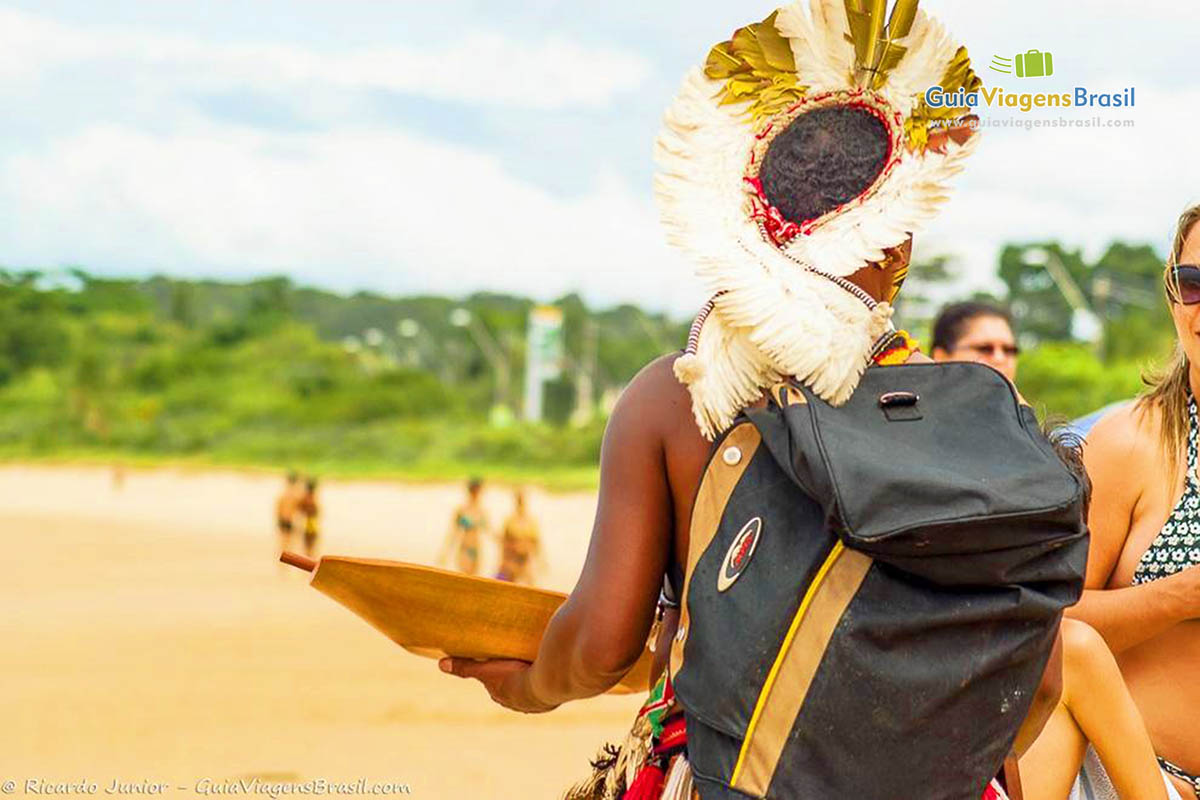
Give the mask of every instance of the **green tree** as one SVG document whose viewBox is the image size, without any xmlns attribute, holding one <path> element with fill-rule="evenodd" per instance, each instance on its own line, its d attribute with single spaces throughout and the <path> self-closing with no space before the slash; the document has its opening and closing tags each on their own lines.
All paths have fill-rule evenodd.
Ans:
<svg viewBox="0 0 1200 800">
<path fill-rule="evenodd" d="M 168 315 L 171 320 L 186 328 L 193 328 L 197 321 L 195 290 L 194 286 L 189 283 L 180 282 L 172 284 L 170 288 L 170 307 Z"/>
<path fill-rule="evenodd" d="M 1045 416 L 1060 420 L 1077 418 L 1115 402 L 1133 397 L 1141 388 L 1141 365 L 1135 362 L 1103 363 L 1089 345 L 1070 342 L 1047 342 L 1022 357 L 1017 380 L 1023 395 Z"/>
<path fill-rule="evenodd" d="M 1008 288 L 1008 303 L 1018 332 L 1022 339 L 1036 343 L 1043 341 L 1070 341 L 1073 309 L 1044 263 L 1033 257 L 1034 251 L 1043 251 L 1044 259 L 1052 259 L 1063 268 L 1077 286 L 1086 287 L 1091 286 L 1091 270 L 1085 262 L 1080 250 L 1067 250 L 1055 241 L 1041 244 L 1007 245 L 1002 249 L 999 261 L 999 276 Z"/>
<path fill-rule="evenodd" d="M 1155 357 L 1168 348 L 1173 333 L 1162 287 L 1163 261 L 1149 245 L 1133 246 L 1115 241 L 1095 265 L 1092 281 L 1088 288 L 1093 307 L 1105 323 L 1104 353 L 1107 360 L 1125 360 Z"/>
<path fill-rule="evenodd" d="M 104 440 L 108 439 L 113 409 L 113 391 L 116 378 L 116 369 L 108 352 L 93 341 L 82 346 L 73 363 L 71 405 L 75 418 L 85 431 Z"/>
<path fill-rule="evenodd" d="M 0 271 L 0 385 L 35 366 L 52 366 L 60 363 L 68 357 L 69 338 L 65 322 L 65 311 L 60 291 L 42 291 L 36 286 L 41 274 L 34 272 L 12 273 Z"/>
<path fill-rule="evenodd" d="M 932 298 L 957 278 L 957 271 L 950 256 L 939 255 L 925 260 L 913 262 L 900 292 L 895 301 L 897 326 L 902 326 L 919 336 L 927 333 L 939 309 L 939 304 Z"/>
</svg>

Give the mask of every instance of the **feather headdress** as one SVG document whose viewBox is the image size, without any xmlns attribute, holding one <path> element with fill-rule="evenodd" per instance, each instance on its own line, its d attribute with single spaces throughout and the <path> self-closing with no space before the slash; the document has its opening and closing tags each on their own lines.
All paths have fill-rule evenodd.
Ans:
<svg viewBox="0 0 1200 800">
<path fill-rule="evenodd" d="M 965 48 L 955 46 L 942 26 L 919 9 L 914 0 L 883 0 L 812 0 L 808 11 L 800 1 L 734 33 L 730 40 L 713 47 L 704 67 L 691 72 L 666 116 L 664 129 L 656 143 L 655 195 L 670 242 L 689 252 L 713 298 L 693 327 L 687 352 L 676 361 L 676 375 L 690 388 L 697 424 L 712 439 L 769 385 L 791 375 L 833 404 L 843 403 L 853 392 L 878 340 L 891 330 L 889 303 L 877 303 L 843 279 L 867 265 L 878 263 L 934 217 L 947 198 L 948 184 L 974 147 L 975 137 L 960 122 L 966 108 L 931 108 L 924 100 L 925 90 L 938 85 L 947 93 L 980 88 Z M 771 142 L 799 118 L 818 109 L 848 107 L 870 112 L 885 126 L 889 150 L 877 177 L 863 193 L 813 219 L 789 219 L 769 201 L 758 174 Z"/>
</svg>

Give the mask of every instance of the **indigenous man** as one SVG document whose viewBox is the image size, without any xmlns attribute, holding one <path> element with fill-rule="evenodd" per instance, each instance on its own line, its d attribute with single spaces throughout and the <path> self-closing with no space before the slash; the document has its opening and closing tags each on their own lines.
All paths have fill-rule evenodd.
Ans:
<svg viewBox="0 0 1200 800">
<path fill-rule="evenodd" d="M 713 297 L 696 321 L 685 353 L 662 357 L 646 366 L 624 392 L 609 422 L 602 447 L 599 504 L 586 564 L 574 591 L 550 623 L 535 662 L 443 660 L 442 670 L 481 681 L 497 704 L 532 714 L 609 690 L 644 651 L 666 575 L 666 606 L 682 587 L 694 498 L 717 438 L 743 409 L 763 403 L 765 392 L 788 377 L 834 406 L 847 401 L 868 364 L 922 359 L 909 339 L 890 325 L 891 303 L 907 271 L 913 233 L 934 216 L 975 141 L 969 128 L 952 124 L 966 108 L 929 108 L 921 97 L 930 86 L 971 90 L 979 87 L 964 50 L 953 45 L 940 25 L 917 10 L 915 0 L 900 0 L 889 21 L 865 2 L 814 0 L 811 16 L 799 4 L 782 9 L 714 48 L 704 68 L 688 76 L 657 144 L 656 196 L 670 240 L 690 253 Z M 692 778 L 666 759 L 687 744 L 682 721 L 659 713 L 673 706 L 668 680 L 647 705 L 655 736 L 647 763 L 665 766 L 641 771 L 625 797 L 691 798 Z M 1050 667 L 1019 742 L 1030 742 L 1059 698 L 1061 673 Z M 686 634 L 672 636 L 679 612 L 658 609 L 664 620 L 656 640 L 660 667 Z M 697 781 L 695 791 L 706 800 L 733 796 L 726 787 Z"/>
<path fill-rule="evenodd" d="M 526 505 L 524 491 L 518 488 L 514 493 L 515 508 L 513 514 L 505 521 L 501 534 L 501 564 L 496 576 L 500 580 L 518 583 L 534 584 L 534 564 L 544 571 L 546 565 L 541 545 L 540 533 L 536 522 L 528 512 Z"/>
</svg>

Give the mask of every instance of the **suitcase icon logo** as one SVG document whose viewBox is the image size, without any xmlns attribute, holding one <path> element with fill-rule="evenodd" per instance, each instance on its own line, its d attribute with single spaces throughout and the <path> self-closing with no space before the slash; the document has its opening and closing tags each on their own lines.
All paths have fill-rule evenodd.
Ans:
<svg viewBox="0 0 1200 800">
<path fill-rule="evenodd" d="M 1042 52 L 1032 49 L 1023 54 L 1016 54 L 1015 59 L 1016 73 L 1018 77 L 1024 78 L 1045 77 L 1052 76 L 1054 71 L 1053 57 L 1050 52 Z"/>
<path fill-rule="evenodd" d="M 1017 77 L 1024 78 L 1047 77 L 1054 75 L 1054 65 L 1052 53 L 1032 49 L 1024 53 L 1018 54 L 1013 58 L 998 56 L 993 56 L 990 66 L 993 71 L 1009 74 L 1013 74 L 1014 70 Z"/>
</svg>

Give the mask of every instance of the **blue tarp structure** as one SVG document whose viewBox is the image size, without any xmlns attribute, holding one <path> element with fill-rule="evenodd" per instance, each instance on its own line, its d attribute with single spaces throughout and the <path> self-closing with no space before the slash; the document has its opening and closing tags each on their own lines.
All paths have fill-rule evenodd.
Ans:
<svg viewBox="0 0 1200 800">
<path fill-rule="evenodd" d="M 1085 437 L 1094 425 L 1104 416 L 1114 409 L 1124 406 L 1134 401 L 1132 400 L 1124 400 L 1111 404 L 1089 414 L 1070 422 L 1066 427 L 1081 437 Z"/>
</svg>

